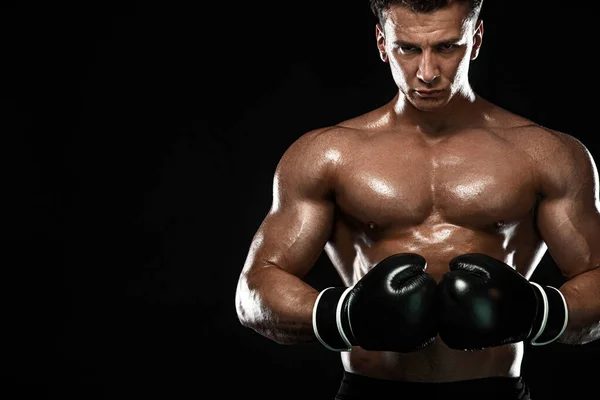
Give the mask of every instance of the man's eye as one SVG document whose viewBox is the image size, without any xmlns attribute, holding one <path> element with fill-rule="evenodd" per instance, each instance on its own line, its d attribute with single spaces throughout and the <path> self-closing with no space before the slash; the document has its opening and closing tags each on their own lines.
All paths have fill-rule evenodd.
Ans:
<svg viewBox="0 0 600 400">
<path fill-rule="evenodd" d="M 418 48 L 414 47 L 406 46 L 400 46 L 401 51 L 404 52 L 414 52 L 418 51 Z"/>
<path fill-rule="evenodd" d="M 439 49 L 443 51 L 447 51 L 451 50 L 456 46 L 453 44 L 444 44 L 439 46 Z"/>
</svg>

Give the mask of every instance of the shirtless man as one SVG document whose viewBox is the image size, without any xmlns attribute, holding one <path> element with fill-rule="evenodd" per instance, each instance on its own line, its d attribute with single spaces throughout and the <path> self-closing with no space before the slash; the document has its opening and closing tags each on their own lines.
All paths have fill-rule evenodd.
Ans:
<svg viewBox="0 0 600 400">
<path fill-rule="evenodd" d="M 339 124 L 307 132 L 288 147 L 275 171 L 272 207 L 253 238 L 237 287 L 236 305 L 240 323 L 281 344 L 316 342 L 340 353 L 344 374 L 337 399 L 420 398 L 447 398 L 451 392 L 475 398 L 529 399 L 528 389 L 520 374 L 525 343 L 543 345 L 557 340 L 567 344 L 585 344 L 600 337 L 600 223 L 597 170 L 591 155 L 581 142 L 568 134 L 547 129 L 486 101 L 472 90 L 468 78 L 469 62 L 477 57 L 483 38 L 483 23 L 479 16 L 482 1 L 370 1 L 377 19 L 376 40 L 381 59 L 388 64 L 399 91 L 390 102 L 377 109 Z M 302 280 L 324 249 L 347 287 L 317 290 Z M 528 280 L 547 250 L 567 280 L 560 288 L 543 287 Z"/>
</svg>

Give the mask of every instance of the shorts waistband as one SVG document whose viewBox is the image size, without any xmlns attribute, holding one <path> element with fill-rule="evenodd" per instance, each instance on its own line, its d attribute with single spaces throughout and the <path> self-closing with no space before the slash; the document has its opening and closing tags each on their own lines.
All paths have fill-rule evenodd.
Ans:
<svg viewBox="0 0 600 400">
<path fill-rule="evenodd" d="M 338 395 L 345 396 L 369 396 L 373 399 L 377 396 L 388 396 L 393 395 L 399 399 L 419 398 L 423 399 L 437 395 L 448 396 L 452 394 L 456 394 L 464 398 L 469 395 L 483 396 L 487 399 L 501 398 L 506 399 L 528 399 L 528 389 L 522 377 L 509 377 L 497 376 L 457 381 L 443 382 L 421 382 L 380 379 L 344 371 Z"/>
</svg>

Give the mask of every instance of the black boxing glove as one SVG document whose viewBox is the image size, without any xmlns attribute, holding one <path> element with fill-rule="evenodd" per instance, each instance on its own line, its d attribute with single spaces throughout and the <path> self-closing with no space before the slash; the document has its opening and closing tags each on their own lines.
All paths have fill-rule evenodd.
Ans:
<svg viewBox="0 0 600 400">
<path fill-rule="evenodd" d="M 451 348 L 463 350 L 475 350 L 528 340 L 531 345 L 543 345 L 553 342 L 564 332 L 568 321 L 568 311 L 565 298 L 559 290 L 550 286 L 543 286 L 529 281 L 515 270 L 503 262 L 484 254 L 472 253 L 458 256 L 450 261 L 450 271 L 444 274 L 438 285 L 437 303 L 439 335 L 443 342 Z"/>
<path fill-rule="evenodd" d="M 430 344 L 437 335 L 434 306 L 436 283 L 433 277 L 425 272 L 426 260 L 418 254 L 403 253 L 389 256 L 369 270 L 356 284 L 349 288 L 335 287 L 324 289 L 319 295 L 313 307 L 313 329 L 318 340 L 327 348 L 334 351 L 351 351 L 353 346 L 359 346 L 367 350 L 404 352 L 405 353 L 416 351 Z"/>
</svg>

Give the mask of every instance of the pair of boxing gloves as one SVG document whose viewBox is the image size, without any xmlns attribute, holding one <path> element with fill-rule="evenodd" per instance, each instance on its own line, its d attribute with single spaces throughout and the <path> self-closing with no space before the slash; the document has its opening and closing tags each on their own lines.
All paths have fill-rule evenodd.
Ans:
<svg viewBox="0 0 600 400">
<path fill-rule="evenodd" d="M 568 310 L 564 296 L 556 288 L 531 282 L 505 263 L 485 254 L 471 253 L 458 256 L 449 262 L 449 271 L 445 273 L 439 283 L 425 271 L 426 261 L 420 254 L 402 253 L 389 256 L 374 266 L 367 274 L 351 287 L 332 287 L 321 291 L 314 305 L 312 324 L 317 338 L 328 349 L 336 351 L 351 351 L 353 346 L 359 346 L 367 350 L 407 353 L 417 351 L 432 343 L 438 334 L 447 347 L 459 350 L 475 350 L 528 340 L 533 345 L 543 345 L 553 342 L 564 332 L 568 319 Z"/>
</svg>

